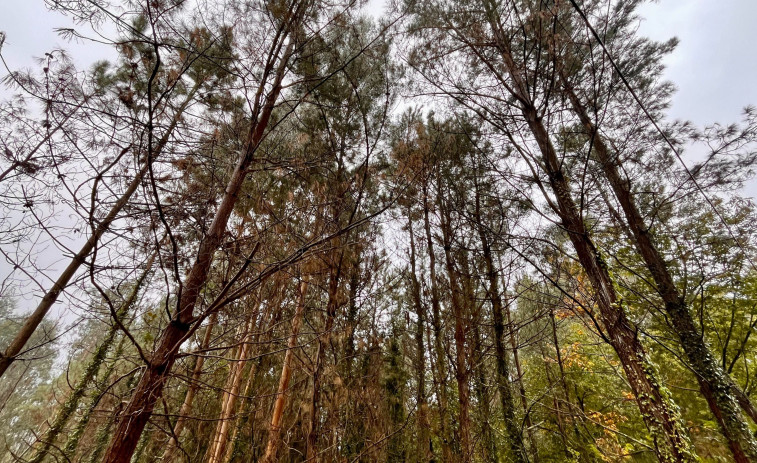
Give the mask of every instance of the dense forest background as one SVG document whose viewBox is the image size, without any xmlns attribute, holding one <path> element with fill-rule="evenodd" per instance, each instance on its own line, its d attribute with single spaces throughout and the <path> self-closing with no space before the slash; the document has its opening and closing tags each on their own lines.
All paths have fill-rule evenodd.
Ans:
<svg viewBox="0 0 757 463">
<path fill-rule="evenodd" d="M 106 44 L 117 58 L 78 70 L 64 50 L 51 50 L 30 70 L 7 69 L 0 121 L 0 251 L 5 267 L 0 293 L 0 462 L 515 462 L 757 462 L 757 240 L 755 203 L 742 193 L 757 164 L 757 110 L 747 106 L 740 121 L 723 121 L 704 127 L 665 117 L 675 85 L 662 79 L 664 58 L 675 52 L 676 41 L 655 42 L 638 33 L 640 0 L 397 0 L 375 19 L 358 0 L 48 0 L 47 6 L 72 18 L 78 27 L 58 31 L 68 39 Z"/>
</svg>

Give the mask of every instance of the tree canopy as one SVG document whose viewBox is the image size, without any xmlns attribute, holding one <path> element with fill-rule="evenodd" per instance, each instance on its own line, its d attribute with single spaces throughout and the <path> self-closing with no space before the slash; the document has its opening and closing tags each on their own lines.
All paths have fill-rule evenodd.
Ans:
<svg viewBox="0 0 757 463">
<path fill-rule="evenodd" d="M 704 462 L 757 462 L 757 243 L 755 202 L 742 191 L 757 165 L 757 111 L 747 106 L 740 121 L 715 121 L 705 128 L 667 116 L 676 83 L 664 80 L 664 58 L 676 52 L 676 39 L 658 43 L 638 33 L 640 0 L 394 0 L 378 18 L 366 13 L 365 2 L 346 0 L 52 1 L 46 7 L 72 17 L 78 27 L 59 31 L 70 39 L 106 43 L 115 57 L 78 70 L 65 50 L 51 50 L 30 70 L 7 69 L 3 82 L 11 96 L 0 103 L 0 251 L 6 270 L 0 277 L 0 462 L 385 462 L 389 463 Z"/>
</svg>

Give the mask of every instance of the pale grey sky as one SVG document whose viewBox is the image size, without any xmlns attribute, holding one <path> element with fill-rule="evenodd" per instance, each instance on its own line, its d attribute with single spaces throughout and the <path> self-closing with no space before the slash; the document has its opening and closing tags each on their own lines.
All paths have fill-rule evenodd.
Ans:
<svg viewBox="0 0 757 463">
<path fill-rule="evenodd" d="M 680 41 L 678 49 L 666 59 L 667 68 L 666 77 L 675 83 L 678 89 L 669 113 L 671 117 L 691 120 L 699 126 L 714 122 L 731 122 L 737 120 L 744 106 L 750 104 L 757 105 L 757 6 L 756 0 L 664 0 L 644 5 L 640 12 L 644 18 L 640 31 L 653 39 L 663 40 L 676 36 Z"/>
<path fill-rule="evenodd" d="M 675 36 L 681 40 L 679 47 L 666 61 L 668 68 L 665 76 L 675 83 L 679 89 L 673 100 L 670 115 L 675 118 L 689 119 L 699 125 L 715 122 L 729 122 L 737 120 L 743 107 L 757 102 L 757 0 L 662 0 L 642 6 L 640 13 L 645 18 L 641 25 L 641 33 L 662 40 Z M 72 22 L 63 15 L 47 10 L 42 0 L 0 0 L 0 31 L 7 33 L 2 53 L 12 70 L 33 65 L 32 57 L 39 57 L 54 47 L 66 48 L 79 67 L 85 67 L 97 60 L 109 57 L 111 52 L 107 47 L 91 43 L 68 43 L 53 32 L 56 27 L 72 27 Z M 383 0 L 372 0 L 369 9 L 376 11 Z M 5 70 L 0 70 L 0 76 L 5 75 Z"/>
<path fill-rule="evenodd" d="M 742 108 L 749 104 L 757 104 L 757 56 L 757 0 L 662 0 L 643 6 L 640 12 L 644 19 L 640 27 L 641 34 L 663 41 L 676 35 L 680 40 L 679 48 L 665 60 L 668 66 L 665 76 L 676 84 L 678 91 L 675 95 L 669 115 L 673 118 L 690 120 L 699 126 L 716 122 L 727 123 L 739 121 Z M 109 47 L 91 42 L 70 43 L 58 36 L 54 28 L 74 26 L 70 19 L 58 13 L 49 11 L 42 0 L 0 0 L 0 30 L 7 35 L 1 52 L 11 70 L 35 65 L 32 57 L 40 57 L 54 48 L 66 48 L 78 67 L 83 70 L 96 60 L 113 57 L 113 51 Z M 370 0 L 367 11 L 378 13 L 387 0 Z M 746 189 L 747 194 L 754 196 L 757 192 L 757 181 L 752 180 Z M 10 94 L 0 87 L 0 100 Z M 5 69 L 0 68 L 0 79 L 6 75 Z M 0 265 L 0 275 L 5 265 L 4 260 Z"/>
<path fill-rule="evenodd" d="M 0 30 L 7 35 L 2 49 L 2 53 L 9 67 L 13 70 L 23 67 L 31 67 L 34 63 L 33 57 L 40 57 L 52 49 L 59 48 L 66 49 L 78 67 L 85 68 L 95 61 L 112 56 L 109 47 L 91 42 L 69 42 L 58 36 L 54 29 L 59 28 L 76 27 L 71 19 L 59 13 L 48 10 L 43 0 L 0 0 Z M 5 76 L 6 69 L 0 69 L 0 76 Z"/>
</svg>

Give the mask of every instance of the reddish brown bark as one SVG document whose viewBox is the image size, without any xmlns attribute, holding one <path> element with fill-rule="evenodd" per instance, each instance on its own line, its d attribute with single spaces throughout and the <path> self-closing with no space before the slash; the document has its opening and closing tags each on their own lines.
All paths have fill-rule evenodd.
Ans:
<svg viewBox="0 0 757 463">
<path fill-rule="evenodd" d="M 748 412 L 752 407 L 748 398 L 743 394 L 739 395 L 736 387 L 727 373 L 716 360 L 699 331 L 683 297 L 677 287 L 665 261 L 653 241 L 650 229 L 639 210 L 633 197 L 630 181 L 622 176 L 618 168 L 618 160 L 611 155 L 608 145 L 591 120 L 585 107 L 562 74 L 561 82 L 575 112 L 591 140 L 593 151 L 622 209 L 638 250 L 654 280 L 657 290 L 665 305 L 665 310 L 698 381 L 700 388 L 728 443 L 736 462 L 743 463 L 757 459 L 757 443 L 739 409 L 739 397 Z"/>
<path fill-rule="evenodd" d="M 484 4 L 488 21 L 493 30 L 495 43 L 505 69 L 511 80 L 507 88 L 519 102 L 521 113 L 538 146 L 542 165 L 555 198 L 556 211 L 577 255 L 579 261 L 593 287 L 601 321 L 610 344 L 618 355 L 645 423 L 653 438 L 658 458 L 662 461 L 692 462 L 696 459 L 675 407 L 668 394 L 657 381 L 655 370 L 647 358 L 635 328 L 627 318 L 625 311 L 616 294 L 613 280 L 598 250 L 595 245 L 572 196 L 570 186 L 544 123 L 533 101 L 522 70 L 515 63 L 509 43 L 503 31 L 493 2 L 485 0 Z"/>
<path fill-rule="evenodd" d="M 150 167 L 150 162 L 145 162 L 138 172 L 104 218 L 97 225 L 90 236 L 52 286 L 43 297 L 31 315 L 27 318 L 17 334 L 6 349 L 0 356 L 0 378 L 3 375 L 21 352 L 42 321 L 81 266 L 116 219 L 141 184 Z M 167 144 L 183 113 L 199 88 L 199 82 L 188 94 L 185 100 L 179 107 L 166 131 L 154 148 L 153 156 L 159 155 Z"/>
<path fill-rule="evenodd" d="M 222 396 L 222 407 L 215 430 L 211 439 L 211 444 L 206 454 L 206 462 L 211 463 L 221 463 L 224 457 L 230 429 L 233 422 L 232 416 L 235 409 L 243 376 L 244 368 L 247 363 L 252 346 L 252 338 L 260 302 L 256 300 L 242 334 L 242 342 L 237 351 L 237 356 L 231 367 Z"/>
<path fill-rule="evenodd" d="M 448 463 L 454 462 L 456 458 L 453 451 L 451 432 L 449 422 L 449 402 L 446 384 L 446 373 L 447 369 L 446 354 L 443 344 L 442 333 L 441 307 L 436 268 L 436 257 L 429 216 L 428 179 L 425 179 L 423 187 L 423 197 L 424 229 L 429 259 L 429 272 L 431 292 L 432 318 L 432 326 L 434 334 L 434 345 L 436 376 L 435 388 L 438 396 L 438 405 L 442 452 L 443 462 Z"/>
<path fill-rule="evenodd" d="M 416 249 L 411 214 L 408 212 L 408 229 L 410 240 L 410 262 L 413 304 L 415 308 L 417 319 L 415 333 L 415 341 L 417 350 L 415 364 L 417 385 L 416 394 L 416 401 L 418 409 L 416 422 L 417 428 L 416 458 L 418 462 L 426 462 L 433 459 L 429 431 L 428 405 L 426 394 L 426 376 L 424 336 L 426 312 L 421 299 L 421 289 L 416 268 Z"/>
<path fill-rule="evenodd" d="M 266 307 L 260 319 L 260 328 L 256 333 L 252 341 L 253 348 L 251 356 L 255 356 L 259 351 L 260 346 L 265 345 L 269 343 L 274 333 L 273 327 L 278 323 L 279 319 L 278 315 L 280 312 L 278 309 L 281 305 L 284 295 L 284 291 L 280 289 L 285 285 L 282 281 L 276 281 L 273 286 L 276 295 L 266 305 Z M 236 415 L 232 432 L 227 444 L 223 461 L 224 463 L 228 463 L 234 456 L 234 452 L 238 434 L 242 426 L 242 420 L 247 410 L 246 405 L 249 401 L 252 388 L 259 362 L 255 361 L 251 365 L 244 391 L 236 411 Z"/>
<path fill-rule="evenodd" d="M 221 244 L 227 225 L 255 152 L 263 138 L 279 95 L 287 64 L 291 55 L 294 41 L 290 41 L 279 60 L 270 60 L 257 95 L 253 112 L 254 117 L 246 149 L 232 173 L 212 222 L 205 236 L 201 241 L 195 262 L 191 267 L 185 280 L 174 318 L 159 337 L 158 345 L 127 406 L 121 415 L 114 435 L 103 461 L 107 463 L 126 463 L 130 461 L 143 430 L 162 392 L 181 345 L 195 320 L 194 311 L 200 292 L 206 281 L 215 252 Z M 277 56 L 290 31 L 299 21 L 303 4 L 299 4 L 298 10 L 292 13 L 292 18 L 271 48 L 270 56 Z M 273 75 L 273 84 L 269 93 L 263 97 L 265 82 Z"/>
<path fill-rule="evenodd" d="M 286 405 L 286 399 L 292 372 L 291 367 L 294 349 L 297 347 L 297 341 L 302 320 L 304 316 L 305 308 L 305 301 L 308 285 L 308 280 L 305 276 L 300 286 L 300 292 L 295 314 L 292 323 L 291 333 L 288 342 L 276 398 L 273 409 L 269 432 L 269 438 L 264 456 L 262 460 L 263 463 L 274 463 L 276 460 L 276 453 L 278 448 L 280 437 L 281 424 L 283 412 Z"/>
<path fill-rule="evenodd" d="M 501 295 L 499 288 L 498 274 L 494 262 L 489 238 L 482 220 L 481 214 L 479 186 L 476 182 L 474 218 L 481 243 L 482 252 L 486 266 L 486 274 L 489 285 L 487 289 L 487 295 L 491 305 L 495 336 L 495 348 L 497 371 L 497 388 L 500 397 L 505 425 L 505 429 L 508 435 L 510 447 L 510 456 L 515 463 L 523 463 L 528 462 L 528 455 L 525 448 L 521 431 L 515 413 L 515 406 L 509 379 L 509 373 L 510 369 L 508 355 L 505 349 L 503 307 Z"/>
<path fill-rule="evenodd" d="M 635 328 L 627 318 L 625 311 L 617 296 L 612 279 L 580 216 L 571 196 L 568 184 L 548 135 L 535 109 L 531 107 L 524 110 L 525 116 L 542 152 L 549 180 L 556 197 L 562 224 L 568 234 L 581 264 L 588 276 L 594 290 L 601 320 L 610 344 L 618 355 L 644 420 L 654 440 L 661 461 L 694 462 L 693 451 L 670 398 L 655 378 L 656 372 L 648 360 Z"/>
<path fill-rule="evenodd" d="M 321 387 L 320 387 L 323 371 L 323 364 L 328 343 L 328 339 L 331 335 L 338 306 L 337 295 L 341 270 L 341 258 L 339 258 L 340 262 L 332 264 L 329 278 L 328 297 L 325 322 L 323 331 L 318 337 L 318 344 L 313 372 L 309 424 L 306 446 L 306 457 L 308 461 L 317 461 L 318 453 L 318 448 L 319 426 L 318 427 Z"/>
<path fill-rule="evenodd" d="M 458 388 L 458 399 L 459 407 L 458 430 L 461 452 L 461 462 L 472 462 L 473 450 L 471 436 L 470 401 L 470 391 L 469 382 L 470 372 L 467 355 L 466 338 L 469 327 L 469 314 L 466 309 L 468 301 L 464 301 L 457 271 L 454 266 L 454 258 L 452 254 L 452 228 L 449 210 L 444 206 L 441 196 L 441 184 L 437 184 L 437 202 L 440 208 L 441 226 L 446 267 L 450 288 L 450 298 L 454 320 L 455 362 L 455 376 Z"/>
<path fill-rule="evenodd" d="M 197 356 L 188 387 L 184 400 L 179 410 L 178 417 L 162 457 L 161 461 L 169 463 L 173 460 L 176 451 L 180 443 L 179 440 L 185 428 L 193 407 L 194 398 L 200 385 L 200 378 L 202 374 L 202 369 L 204 365 L 205 356 L 201 354 Z M 201 352 L 209 346 L 215 324 L 217 317 L 217 313 L 213 313 L 209 319 L 200 347 Z"/>
</svg>

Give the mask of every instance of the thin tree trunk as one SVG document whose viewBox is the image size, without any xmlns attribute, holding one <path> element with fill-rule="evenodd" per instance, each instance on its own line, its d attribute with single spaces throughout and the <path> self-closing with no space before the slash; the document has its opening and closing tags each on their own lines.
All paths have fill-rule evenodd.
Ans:
<svg viewBox="0 0 757 463">
<path fill-rule="evenodd" d="M 487 384 L 487 367 L 484 354 L 485 349 L 483 345 L 480 330 L 477 322 L 473 326 L 474 343 L 475 351 L 481 354 L 477 363 L 475 370 L 475 388 L 478 404 L 478 414 L 480 422 L 481 434 L 480 438 L 483 442 L 483 461 L 491 463 L 499 463 L 497 443 L 493 432 L 491 402 L 489 391 Z"/>
<path fill-rule="evenodd" d="M 233 457 L 237 443 L 238 434 L 240 430 L 242 422 L 242 418 L 246 412 L 252 386 L 257 369 L 257 361 L 251 365 L 251 367 L 239 407 L 239 411 L 235 419 L 234 425 L 227 449 L 223 461 L 224 463 L 228 463 Z"/>
<path fill-rule="evenodd" d="M 128 203 L 150 168 L 150 162 L 145 163 L 107 214 L 97 225 L 90 236 L 49 290 L 45 294 L 33 312 L 26 320 L 17 334 L 6 349 L 0 356 L 0 379 L 16 359 L 57 300 L 59 296 L 68 285 L 73 277 L 99 242 L 100 238 L 108 231 L 111 225 L 118 215 Z M 163 150 L 168 142 L 172 133 L 179 121 L 181 116 L 199 89 L 200 83 L 198 82 L 177 110 L 165 133 L 158 142 L 154 151 L 158 156 Z"/>
<path fill-rule="evenodd" d="M 524 415 L 524 423 L 527 429 L 527 433 L 530 442 L 531 452 L 534 462 L 538 462 L 539 458 L 537 442 L 534 434 L 533 425 L 527 399 L 523 378 L 524 373 L 521 367 L 518 345 L 513 327 L 513 322 L 509 306 L 509 302 L 504 302 L 503 307 L 509 334 L 508 336 L 510 345 L 513 353 L 513 361 L 517 378 L 519 396 Z"/>
<path fill-rule="evenodd" d="M 193 407 L 193 402 L 200 384 L 200 379 L 204 364 L 205 356 L 201 353 L 196 359 L 185 396 L 184 400 L 179 410 L 178 417 L 164 452 L 160 461 L 169 462 L 173 461 L 174 455 L 176 451 L 179 447 L 181 436 L 185 428 Z M 201 352 L 207 349 L 210 343 L 217 318 L 217 313 L 214 313 L 210 316 L 200 348 Z"/>
<path fill-rule="evenodd" d="M 308 287 L 308 277 L 304 276 L 300 288 L 300 292 L 295 314 L 292 323 L 291 333 L 289 337 L 281 374 L 275 403 L 273 409 L 269 432 L 269 439 L 267 444 L 265 453 L 262 459 L 262 463 L 275 463 L 277 450 L 279 445 L 282 417 L 284 409 L 286 405 L 286 398 L 292 371 L 291 366 L 292 360 L 297 343 L 301 323 L 304 316 L 306 295 Z"/>
<path fill-rule="evenodd" d="M 310 419 L 306 443 L 306 459 L 309 461 L 316 461 L 318 452 L 318 446 L 319 428 L 318 424 L 319 418 L 319 407 L 321 388 L 321 378 L 328 339 L 331 335 L 338 306 L 338 286 L 341 273 L 342 257 L 340 252 L 339 263 L 331 263 L 332 266 L 329 278 L 328 295 L 325 324 L 323 332 L 318 337 L 318 343 L 312 381 L 313 381 L 310 404 Z"/>
<path fill-rule="evenodd" d="M 106 217 L 100 222 L 91 235 L 63 272 L 44 296 L 32 314 L 27 318 L 16 336 L 0 357 L 0 378 L 20 353 L 56 301 L 61 292 L 67 287 L 70 281 L 97 244 L 102 236 L 108 229 L 117 216 L 126 205 L 141 183 L 144 176 L 147 172 L 149 165 L 145 164 L 130 183 L 127 188 L 111 209 Z"/>
<path fill-rule="evenodd" d="M 416 359 L 415 363 L 417 387 L 416 393 L 417 413 L 416 423 L 417 433 L 416 458 L 417 462 L 428 462 L 432 458 L 429 431 L 428 406 L 426 394 L 425 357 L 425 351 L 423 338 L 426 312 L 421 299 L 421 290 L 416 268 L 416 252 L 414 231 L 413 231 L 411 214 L 408 213 L 408 222 L 410 241 L 410 262 L 413 304 L 414 304 L 417 318 L 415 327 Z"/>
<path fill-rule="evenodd" d="M 492 309 L 495 337 L 495 348 L 497 371 L 497 387 L 500 398 L 506 430 L 509 440 L 511 457 L 515 463 L 523 463 L 528 462 L 528 457 L 523 440 L 522 433 L 516 417 L 512 390 L 510 386 L 509 375 L 510 367 L 504 339 L 504 323 L 502 301 L 498 281 L 498 274 L 494 264 L 489 238 L 481 219 L 479 185 L 476 179 L 475 204 L 474 216 L 483 252 L 489 286 L 487 293 Z"/>
<path fill-rule="evenodd" d="M 118 333 L 119 325 L 114 323 L 110 328 L 102 342 L 98 346 L 83 373 L 69 397 L 59 410 L 53 423 L 47 431 L 41 441 L 41 445 L 35 454 L 28 462 L 33 463 L 41 463 L 77 408 L 89 385 L 98 373 L 102 364 Z M 141 288 L 151 270 L 156 255 L 154 252 L 148 259 L 143 272 L 135 283 L 132 289 L 116 313 L 119 320 L 124 318 L 136 302 Z M 78 437 L 75 441 L 71 450 L 66 445 L 66 454 L 75 449 L 78 442 Z M 89 417 L 85 416 L 82 420 L 86 423 Z"/>
<path fill-rule="evenodd" d="M 254 121 L 246 149 L 233 171 L 208 232 L 201 242 L 196 259 L 187 276 L 177 306 L 175 317 L 160 335 L 157 347 L 130 401 L 118 423 L 116 431 L 104 459 L 104 463 L 128 463 L 133 454 L 142 432 L 162 392 L 179 350 L 193 323 L 198 323 L 194 318 L 194 309 L 202 288 L 205 284 L 216 249 L 220 246 L 229 220 L 257 148 L 262 140 L 280 92 L 287 64 L 292 53 L 294 41 L 290 41 L 275 71 L 273 59 L 260 82 L 268 81 L 267 76 L 273 73 L 275 77 L 271 91 L 264 97 L 261 83 L 253 111 Z M 284 27 L 280 42 L 274 44 L 271 54 L 275 55 L 293 27 L 291 23 L 298 24 L 305 3 L 299 3 L 289 24 Z"/>
<path fill-rule="evenodd" d="M 277 281 L 273 286 L 276 290 L 273 300 L 268 302 L 260 318 L 260 328 L 256 333 L 252 341 L 253 349 L 250 353 L 253 357 L 259 353 L 260 346 L 269 343 L 273 333 L 273 328 L 278 322 L 279 306 L 280 308 L 284 295 L 284 291 L 279 289 L 284 287 Z M 250 368 L 247 381 L 238 407 L 238 411 L 234 420 L 234 425 L 231 436 L 228 440 L 229 444 L 226 449 L 223 462 L 228 463 L 234 456 L 235 448 L 239 441 L 237 439 L 239 431 L 243 427 L 242 420 L 251 398 L 251 391 L 259 364 L 264 360 L 269 358 L 269 356 L 263 356 L 259 362 L 253 362 Z M 265 336 L 261 343 L 261 335 Z"/>
<path fill-rule="evenodd" d="M 564 428 L 564 424 L 562 418 L 562 410 L 559 399 L 556 394 L 551 394 L 552 398 L 552 402 L 555 414 L 555 421 L 560 438 L 563 445 L 564 459 L 569 460 L 575 458 L 568 440 L 568 435 Z M 551 366 L 547 360 L 549 358 L 547 353 L 544 351 L 544 347 L 540 346 L 541 353 L 544 360 L 544 366 L 547 383 L 551 388 L 555 383 Z M 593 461 L 591 458 L 589 461 Z"/>
<path fill-rule="evenodd" d="M 448 415 L 450 411 L 448 395 L 446 385 L 446 374 L 447 368 L 445 351 L 442 341 L 441 308 L 436 269 L 436 258 L 430 222 L 428 196 L 428 179 L 423 184 L 423 198 L 424 228 L 429 259 L 429 274 L 431 290 L 432 316 L 432 326 L 434 334 L 434 348 L 436 361 L 439 417 L 441 437 L 442 456 L 444 463 L 451 463 L 456 461 L 452 448 L 452 437 Z"/>
<path fill-rule="evenodd" d="M 605 263 L 593 242 L 572 196 L 569 184 L 547 130 L 533 103 L 521 72 L 514 62 L 508 41 L 502 31 L 495 7 L 490 0 L 485 0 L 485 6 L 489 21 L 494 31 L 494 37 L 504 65 L 513 82 L 512 93 L 520 101 L 521 113 L 537 143 L 542 159 L 543 165 L 556 200 L 557 212 L 575 250 L 579 261 L 587 274 L 594 289 L 602 323 L 607 334 L 608 341 L 617 353 L 635 397 L 645 423 L 653 439 L 658 458 L 662 461 L 691 462 L 696 460 L 694 450 L 682 425 L 680 417 L 668 391 L 658 383 L 656 373 L 641 344 L 635 328 L 627 318 L 623 305 L 618 299 L 613 281 Z"/>
<path fill-rule="evenodd" d="M 454 329 L 455 353 L 455 376 L 458 389 L 459 416 L 458 427 L 462 462 L 472 462 L 473 454 L 471 435 L 469 373 L 468 362 L 466 348 L 466 337 L 468 329 L 468 318 L 462 298 L 458 274 L 455 268 L 451 249 L 452 243 L 452 233 L 449 210 L 443 205 L 441 197 L 441 183 L 438 183 L 437 201 L 440 208 L 441 226 L 446 267 L 450 288 L 450 297 L 455 324 Z"/>
<path fill-rule="evenodd" d="M 360 254 L 358 253 L 354 262 L 351 266 L 349 285 L 349 299 L 346 317 L 346 338 L 344 344 L 343 387 L 347 393 L 361 389 L 363 383 L 362 378 L 356 371 L 356 361 L 359 356 L 355 342 L 356 330 L 358 323 L 358 297 L 361 281 Z M 350 461 L 359 456 L 365 439 L 364 429 L 365 425 L 362 419 L 361 403 L 351 400 L 346 405 L 346 409 L 342 416 L 342 420 L 344 457 Z"/>
<path fill-rule="evenodd" d="M 630 181 L 623 178 L 618 169 L 618 161 L 612 156 L 604 139 L 591 120 L 585 108 L 565 78 L 561 74 L 561 82 L 575 112 L 591 140 L 593 151 L 622 208 L 627 223 L 635 239 L 635 244 L 654 280 L 657 291 L 663 300 L 668 317 L 699 383 L 700 390 L 717 420 L 733 454 L 736 462 L 757 461 L 757 442 L 739 408 L 738 394 L 735 385 L 728 374 L 716 360 L 696 326 L 685 300 L 679 291 L 665 261 L 653 241 L 650 229 L 639 210 L 633 197 Z"/>
<path fill-rule="evenodd" d="M 207 454 L 207 463 L 221 463 L 224 457 L 230 429 L 233 422 L 232 417 L 239 395 L 244 369 L 247 363 L 252 345 L 253 333 L 258 316 L 260 301 L 258 296 L 255 301 L 242 334 L 242 345 L 239 347 L 236 360 L 231 368 L 223 394 L 221 412 Z"/>
<path fill-rule="evenodd" d="M 460 275 L 462 294 L 468 316 L 468 326 L 469 332 L 472 336 L 472 342 L 468 342 L 467 354 L 469 367 L 469 375 L 472 379 L 477 401 L 477 407 L 480 423 L 480 435 L 477 439 L 482 441 L 482 453 L 483 461 L 497 463 L 497 448 L 490 421 L 491 417 L 491 405 L 488 389 L 486 385 L 486 376 L 485 372 L 486 362 L 485 350 L 482 344 L 480 325 L 482 319 L 481 314 L 481 306 L 478 301 L 475 291 L 475 283 L 470 266 L 471 261 L 467 250 L 463 248 L 460 252 L 459 262 L 461 266 Z M 475 453 L 475 443 L 471 442 L 471 451 Z"/>
</svg>

